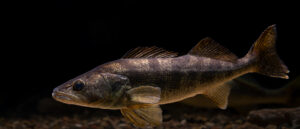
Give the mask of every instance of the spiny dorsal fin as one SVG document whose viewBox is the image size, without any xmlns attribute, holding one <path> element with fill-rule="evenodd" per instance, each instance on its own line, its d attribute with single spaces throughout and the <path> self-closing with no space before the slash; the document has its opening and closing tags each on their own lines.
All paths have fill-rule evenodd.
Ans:
<svg viewBox="0 0 300 129">
<path fill-rule="evenodd" d="M 238 59 L 237 56 L 232 53 L 226 48 L 220 45 L 215 41 L 212 39 L 208 37 L 202 39 L 197 45 L 190 50 L 188 54 L 193 55 L 207 57 L 220 60 L 231 62 L 235 62 Z"/>
<path fill-rule="evenodd" d="M 176 57 L 178 54 L 174 52 L 167 51 L 161 48 L 155 47 L 157 46 L 154 46 L 150 47 L 138 47 L 127 52 L 122 58 L 165 58 Z"/>
</svg>

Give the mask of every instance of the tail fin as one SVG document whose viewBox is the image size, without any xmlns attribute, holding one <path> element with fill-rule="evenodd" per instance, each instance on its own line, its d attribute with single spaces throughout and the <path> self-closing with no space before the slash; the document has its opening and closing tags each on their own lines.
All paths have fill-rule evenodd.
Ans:
<svg viewBox="0 0 300 129">
<path fill-rule="evenodd" d="M 263 32 L 254 44 L 246 56 L 247 57 L 253 57 L 256 61 L 255 68 L 255 72 L 269 76 L 273 77 L 284 78 L 282 79 L 287 79 L 289 78 L 287 74 L 289 71 L 287 67 L 280 59 L 278 55 L 277 54 L 275 46 L 276 38 L 276 27 L 275 25 L 271 25 Z"/>
</svg>

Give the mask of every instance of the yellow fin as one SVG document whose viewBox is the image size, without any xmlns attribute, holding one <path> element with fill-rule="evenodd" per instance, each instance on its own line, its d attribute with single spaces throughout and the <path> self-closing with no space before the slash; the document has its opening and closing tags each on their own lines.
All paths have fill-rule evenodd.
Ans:
<svg viewBox="0 0 300 129">
<path fill-rule="evenodd" d="M 162 111 L 159 105 L 135 105 L 133 106 L 129 106 L 131 107 L 121 109 L 121 112 L 125 118 L 132 122 L 135 126 L 140 127 L 152 126 L 157 126 L 161 124 L 162 122 Z"/>
<path fill-rule="evenodd" d="M 155 47 L 157 46 L 153 46 L 151 47 L 138 47 L 134 49 L 127 52 L 122 58 L 165 58 L 176 57 L 178 54 L 174 52 L 168 51 L 161 48 Z"/>
<path fill-rule="evenodd" d="M 227 83 L 225 83 L 225 84 L 217 86 L 207 88 L 207 90 L 206 88 L 202 94 L 210 99 L 216 104 L 217 104 L 218 107 L 222 109 L 226 109 L 228 105 L 228 98 L 230 93 L 231 87 L 231 85 Z"/>
<path fill-rule="evenodd" d="M 207 57 L 220 60 L 231 62 L 235 62 L 238 59 L 236 55 L 235 55 L 226 48 L 222 46 L 212 39 L 208 37 L 205 38 L 198 42 L 198 44 L 190 50 L 188 54 L 192 55 L 199 56 Z"/>
<path fill-rule="evenodd" d="M 149 104 L 153 104 L 159 102 L 161 93 L 161 89 L 159 87 L 147 86 L 138 86 L 140 87 L 136 87 L 131 89 L 126 92 L 129 96 L 131 102 L 142 103 Z"/>
</svg>

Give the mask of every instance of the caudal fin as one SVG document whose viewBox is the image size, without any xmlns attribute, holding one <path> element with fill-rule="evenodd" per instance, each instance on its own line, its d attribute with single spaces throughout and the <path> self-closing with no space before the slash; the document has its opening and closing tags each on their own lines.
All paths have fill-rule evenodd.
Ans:
<svg viewBox="0 0 300 129">
<path fill-rule="evenodd" d="M 268 76 L 281 78 L 285 79 L 289 78 L 287 74 L 289 71 L 287 67 L 281 60 L 277 54 L 275 46 L 276 40 L 276 27 L 275 25 L 271 25 L 263 32 L 254 44 L 246 56 L 250 57 L 254 57 L 256 61 L 254 71 Z"/>
</svg>

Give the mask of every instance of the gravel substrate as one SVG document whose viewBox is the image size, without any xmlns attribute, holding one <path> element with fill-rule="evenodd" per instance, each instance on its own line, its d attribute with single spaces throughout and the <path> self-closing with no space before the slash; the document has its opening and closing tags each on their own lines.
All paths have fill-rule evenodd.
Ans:
<svg viewBox="0 0 300 129">
<path fill-rule="evenodd" d="M 231 109 L 226 110 L 210 109 L 202 109 L 189 107 L 179 104 L 173 104 L 171 105 L 162 106 L 164 113 L 163 117 L 164 121 L 161 127 L 155 127 L 159 129 L 163 128 L 166 129 L 299 129 L 300 108 L 287 108 L 269 109 L 253 110 L 248 113 L 243 114 Z M 71 108 L 62 108 L 44 113 L 40 113 L 25 115 L 21 117 L 16 114 L 14 115 L 4 117 L 0 116 L 0 129 L 130 129 L 135 127 L 122 117 L 120 111 L 103 110 L 84 108 L 70 106 Z"/>
</svg>

